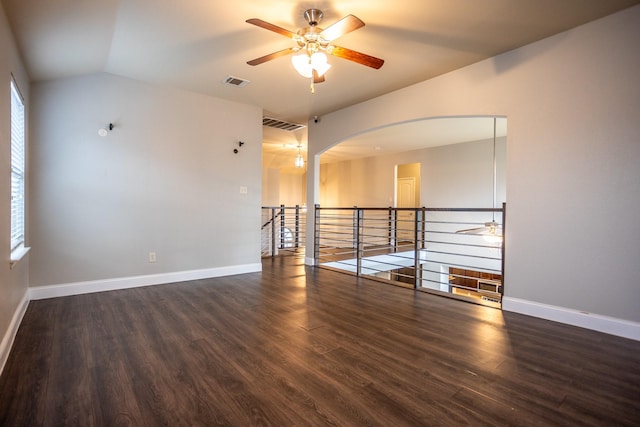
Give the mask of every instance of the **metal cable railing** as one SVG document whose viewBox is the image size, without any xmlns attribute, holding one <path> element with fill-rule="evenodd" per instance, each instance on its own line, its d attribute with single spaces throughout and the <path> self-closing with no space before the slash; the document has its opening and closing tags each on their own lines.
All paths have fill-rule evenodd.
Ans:
<svg viewBox="0 0 640 427">
<path fill-rule="evenodd" d="M 501 305 L 503 289 L 504 225 L 506 205 L 501 208 L 358 208 L 333 208 L 315 207 L 314 256 L 316 266 L 333 269 L 421 290 L 450 296 L 497 307 Z"/>
<path fill-rule="evenodd" d="M 282 205 L 277 207 L 262 207 L 261 248 L 262 256 L 275 256 L 279 255 L 304 253 L 305 242 L 306 212 L 306 207 L 297 206 L 289 207 Z"/>
</svg>

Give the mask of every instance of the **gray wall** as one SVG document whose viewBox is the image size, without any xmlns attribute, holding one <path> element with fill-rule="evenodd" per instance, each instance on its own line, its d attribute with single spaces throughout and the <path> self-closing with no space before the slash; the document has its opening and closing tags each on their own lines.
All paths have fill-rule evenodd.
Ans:
<svg viewBox="0 0 640 427">
<path fill-rule="evenodd" d="M 331 146 L 368 130 L 395 123 L 429 117 L 488 115 L 506 116 L 508 120 L 506 197 L 508 201 L 506 275 L 506 297 L 635 322 L 640 322 L 640 224 L 638 220 L 640 176 L 640 86 L 638 78 L 640 67 L 640 5 L 547 39 L 456 71 L 325 116 L 319 124 L 309 122 L 309 165 L 308 204 L 318 202 L 318 176 L 317 155 Z"/>
<path fill-rule="evenodd" d="M 10 196 L 11 180 L 10 163 L 11 155 L 10 132 L 10 80 L 13 75 L 25 100 L 25 105 L 27 124 L 29 120 L 29 81 L 21 62 L 2 7 L 0 6 L 0 154 L 0 299 L 0 371 L 8 354 L 10 344 L 22 311 L 25 306 L 28 288 L 29 254 L 25 257 L 11 269 L 10 264 Z"/>
<path fill-rule="evenodd" d="M 348 161 L 324 164 L 320 168 L 319 200 L 322 207 L 341 206 L 379 207 L 394 206 L 395 167 L 402 164 L 420 163 L 420 205 L 432 208 L 491 207 L 493 199 L 493 139 L 427 148 Z M 505 200 L 505 175 L 504 171 L 505 159 L 506 139 L 503 137 L 496 140 L 497 185 L 496 206 L 500 207 Z M 460 126 L 464 126 L 464 119 L 455 119 Z"/>
<path fill-rule="evenodd" d="M 32 110 L 30 176 L 31 286 L 52 285 L 260 263 L 261 147 L 261 109 L 188 92 L 159 87 L 108 74 L 96 75 L 35 84 L 32 88 Z M 112 121 L 116 128 L 106 137 L 98 136 L 97 130 Z M 232 152 L 239 140 L 246 142 L 237 155 Z M 157 263 L 149 263 L 148 252 L 157 252 Z M 240 194 L 240 186 L 247 186 L 248 194 Z"/>
</svg>

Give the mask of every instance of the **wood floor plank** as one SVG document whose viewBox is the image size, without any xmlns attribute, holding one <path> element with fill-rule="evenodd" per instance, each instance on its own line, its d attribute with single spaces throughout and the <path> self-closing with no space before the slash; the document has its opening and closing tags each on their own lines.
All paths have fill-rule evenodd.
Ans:
<svg viewBox="0 0 640 427">
<path fill-rule="evenodd" d="M 59 301 L 51 301 L 44 304 L 30 303 L 25 314 L 12 350 L 0 380 L 0 425 L 9 426 L 18 421 L 23 425 L 44 425 L 46 413 L 46 398 L 51 362 L 50 354 L 54 346 L 53 337 L 53 329 L 49 327 L 51 319 L 55 318 Z M 22 332 L 27 329 L 31 332 L 27 335 Z"/>
<path fill-rule="evenodd" d="M 330 425 L 334 426 L 587 425 L 640 425 L 640 342 L 454 300 L 302 265 L 299 257 L 264 259 L 262 272 L 242 275 L 30 302 L 0 381 L 0 426 L 116 425 L 151 426 L 160 425 Z"/>
</svg>

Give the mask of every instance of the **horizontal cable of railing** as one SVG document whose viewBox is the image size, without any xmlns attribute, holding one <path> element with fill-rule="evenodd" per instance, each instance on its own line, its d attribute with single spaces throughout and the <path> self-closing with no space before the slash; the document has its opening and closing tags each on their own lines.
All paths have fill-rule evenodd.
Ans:
<svg viewBox="0 0 640 427">
<path fill-rule="evenodd" d="M 360 276 L 366 276 L 421 290 L 461 295 L 468 299 L 487 300 L 489 306 L 501 303 L 504 253 L 504 236 L 506 208 L 505 204 L 500 208 L 400 208 L 378 207 L 315 207 L 314 228 L 314 259 L 317 266 L 345 271 Z"/>
</svg>

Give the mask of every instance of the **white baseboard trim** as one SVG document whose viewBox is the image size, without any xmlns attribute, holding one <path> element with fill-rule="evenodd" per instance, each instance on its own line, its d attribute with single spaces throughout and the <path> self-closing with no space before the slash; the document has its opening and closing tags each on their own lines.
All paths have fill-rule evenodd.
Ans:
<svg viewBox="0 0 640 427">
<path fill-rule="evenodd" d="M 532 316 L 601 332 L 622 337 L 640 341 L 640 323 L 606 316 L 572 309 L 544 304 L 516 298 L 504 297 L 502 305 L 503 310 Z"/>
<path fill-rule="evenodd" d="M 35 300 L 115 290 L 180 282 L 186 281 L 219 277 L 241 274 L 258 272 L 262 271 L 262 267 L 261 263 L 257 263 L 198 270 L 185 271 L 160 274 L 138 276 L 62 284 L 30 287 L 30 300 Z"/>
<path fill-rule="evenodd" d="M 315 259 L 310 257 L 305 257 L 304 261 L 305 265 L 314 266 L 315 266 Z"/>
<path fill-rule="evenodd" d="M 13 344 L 18 330 L 29 303 L 29 293 L 27 290 L 15 311 L 10 324 L 0 344 L 0 375 L 2 373 L 7 361 Z"/>
</svg>

